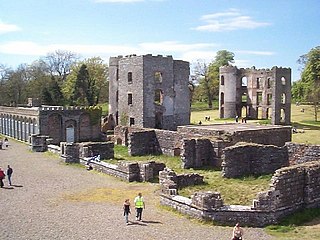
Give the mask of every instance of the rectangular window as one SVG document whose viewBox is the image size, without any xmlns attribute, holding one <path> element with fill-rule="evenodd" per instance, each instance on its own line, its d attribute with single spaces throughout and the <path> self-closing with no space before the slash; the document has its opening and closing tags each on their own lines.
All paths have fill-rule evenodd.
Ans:
<svg viewBox="0 0 320 240">
<path fill-rule="evenodd" d="M 128 93 L 128 105 L 132 105 L 132 93 Z"/>
<path fill-rule="evenodd" d="M 263 103 L 262 102 L 262 92 L 257 92 L 257 104 Z"/>
<path fill-rule="evenodd" d="M 272 94 L 267 94 L 267 105 L 270 105 L 272 100 Z"/>
<path fill-rule="evenodd" d="M 131 117 L 130 118 L 130 126 L 134 125 L 135 123 L 135 119 Z"/>
<path fill-rule="evenodd" d="M 132 72 L 128 72 L 128 83 L 132 83 Z"/>
</svg>

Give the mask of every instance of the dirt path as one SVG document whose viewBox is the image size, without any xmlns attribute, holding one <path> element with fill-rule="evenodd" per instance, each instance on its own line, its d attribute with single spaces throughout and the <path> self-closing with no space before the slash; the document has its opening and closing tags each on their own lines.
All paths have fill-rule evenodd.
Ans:
<svg viewBox="0 0 320 240">
<path fill-rule="evenodd" d="M 217 239 L 230 240 L 232 228 L 204 225 L 198 223 L 187 218 L 159 208 L 157 192 L 158 192 L 158 184 L 138 183 L 127 183 L 106 175 L 91 171 L 87 171 L 83 168 L 63 164 L 58 157 L 45 153 L 34 153 L 29 150 L 27 145 L 10 140 L 10 145 L 8 149 L 0 150 L 0 167 L 5 169 L 9 163 L 14 170 L 12 180 L 13 186 L 9 188 L 5 180 L 5 188 L 0 190 L 0 240 L 57 239 L 61 240 L 96 239 L 127 239 L 142 240 L 165 239 L 195 239 L 208 240 Z M 135 195 L 141 191 L 146 198 L 146 209 L 143 213 L 143 222 L 135 222 L 133 213 L 130 217 L 132 223 L 127 226 L 124 221 L 122 210 L 122 203 L 127 196 L 132 202 Z M 260 228 L 245 228 L 245 240 L 273 239 Z"/>
</svg>

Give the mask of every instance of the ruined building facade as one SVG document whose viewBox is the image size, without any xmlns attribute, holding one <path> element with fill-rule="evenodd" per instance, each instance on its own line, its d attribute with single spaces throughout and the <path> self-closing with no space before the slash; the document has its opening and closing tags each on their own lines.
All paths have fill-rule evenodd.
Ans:
<svg viewBox="0 0 320 240">
<path fill-rule="evenodd" d="M 178 60 L 173 60 L 172 56 L 165 57 L 161 55 L 155 56 L 149 54 L 140 56 L 132 55 L 124 57 L 120 56 L 116 57 L 111 57 L 109 61 L 109 113 L 113 115 L 115 119 L 116 125 L 120 124 L 129 126 L 133 125 L 139 127 L 175 130 L 180 125 L 186 125 L 190 123 L 190 92 L 188 86 L 190 71 L 189 62 Z"/>
<path fill-rule="evenodd" d="M 29 141 L 29 137 L 34 134 L 48 136 L 51 140 L 51 144 L 60 144 L 60 142 L 72 142 L 95 141 L 100 140 L 101 136 L 100 127 L 101 129 L 101 109 L 99 108 L 50 106 L 30 107 L 8 107 L 0 106 L 0 134 L 11 137 L 15 139 L 27 142 Z"/>
<path fill-rule="evenodd" d="M 281 124 L 290 125 L 291 100 L 291 69 L 289 68 L 274 67 L 271 69 L 255 69 L 255 67 L 245 69 L 243 68 L 239 69 L 234 66 L 224 66 L 220 68 L 219 104 L 219 110 L 220 118 L 234 118 L 236 116 L 249 119 L 271 119 L 271 124 Z"/>
</svg>

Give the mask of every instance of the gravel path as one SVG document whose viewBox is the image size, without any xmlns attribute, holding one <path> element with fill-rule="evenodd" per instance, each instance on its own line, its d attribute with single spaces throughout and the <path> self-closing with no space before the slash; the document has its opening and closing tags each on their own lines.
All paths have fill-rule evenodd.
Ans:
<svg viewBox="0 0 320 240">
<path fill-rule="evenodd" d="M 212 226 L 208 224 L 200 224 L 185 217 L 162 209 L 158 207 L 157 184 L 137 183 L 127 183 L 106 175 L 91 171 L 89 172 L 82 168 L 63 164 L 60 159 L 47 153 L 32 153 L 25 144 L 8 140 L 10 144 L 8 149 L 0 150 L 0 167 L 6 170 L 6 166 L 10 164 L 14 171 L 12 178 L 13 186 L 9 188 L 5 179 L 5 188 L 0 189 L 0 240 L 32 240 L 36 239 L 49 240 L 54 239 L 65 240 L 91 239 L 89 240 L 118 239 L 150 240 L 157 239 L 174 239 L 231 240 L 232 228 L 228 227 Z M 130 217 L 132 221 L 128 226 L 124 223 L 122 212 L 123 201 L 128 195 L 133 202 L 132 196 L 141 190 L 146 199 L 146 209 L 143 213 L 143 222 L 136 222 L 132 213 Z M 260 228 L 245 228 L 245 240 L 273 239 Z M 102 192 L 106 195 L 101 198 L 101 194 L 95 198 L 90 199 L 91 193 L 94 195 Z"/>
</svg>

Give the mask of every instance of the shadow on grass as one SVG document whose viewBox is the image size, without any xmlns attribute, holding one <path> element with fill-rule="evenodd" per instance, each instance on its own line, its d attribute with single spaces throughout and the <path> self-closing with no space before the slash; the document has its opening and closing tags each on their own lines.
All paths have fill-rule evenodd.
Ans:
<svg viewBox="0 0 320 240">
<path fill-rule="evenodd" d="M 311 125 L 313 123 L 314 125 L 314 122 L 310 122 L 310 125 L 309 124 L 305 124 L 298 122 L 300 123 L 294 122 L 293 121 L 292 126 L 295 126 L 293 127 L 297 128 L 298 132 L 303 129 L 304 130 L 320 130 L 320 126 Z"/>
</svg>

